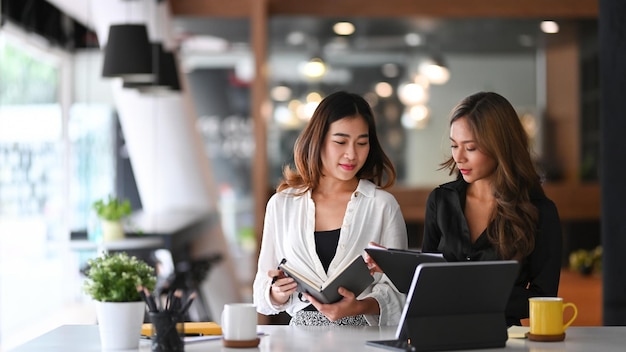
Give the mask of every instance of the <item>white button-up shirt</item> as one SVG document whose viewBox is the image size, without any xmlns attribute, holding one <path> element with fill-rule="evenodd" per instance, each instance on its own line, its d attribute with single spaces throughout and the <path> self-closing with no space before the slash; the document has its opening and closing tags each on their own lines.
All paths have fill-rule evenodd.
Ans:
<svg viewBox="0 0 626 352">
<path fill-rule="evenodd" d="M 264 224 L 263 236 L 258 264 L 258 268 L 253 287 L 254 291 L 253 299 L 259 313 L 270 315 L 285 311 L 292 316 L 310 303 L 299 301 L 297 291 L 284 305 L 276 306 L 271 303 L 269 295 L 271 283 L 268 271 L 276 268 L 281 259 L 286 258 L 290 266 L 304 275 L 323 282 L 337 271 L 347 265 L 354 257 L 363 253 L 369 242 L 373 241 L 389 248 L 407 248 L 407 235 L 406 226 L 399 205 L 394 197 L 368 180 L 360 180 L 359 185 L 349 201 L 340 231 L 340 235 L 336 253 L 326 274 L 317 254 L 314 235 L 315 227 L 315 207 L 310 191 L 300 196 L 294 196 L 295 190 L 289 189 L 273 195 L 267 203 Z M 376 272 L 373 283 L 357 298 L 373 297 L 378 301 L 381 315 L 364 315 L 370 325 L 398 325 L 406 296 L 397 291 L 386 276 Z"/>
</svg>

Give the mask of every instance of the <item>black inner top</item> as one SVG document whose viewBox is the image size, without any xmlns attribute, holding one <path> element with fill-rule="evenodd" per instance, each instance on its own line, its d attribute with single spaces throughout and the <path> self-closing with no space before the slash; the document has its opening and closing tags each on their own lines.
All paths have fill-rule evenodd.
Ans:
<svg viewBox="0 0 626 352">
<path fill-rule="evenodd" d="M 336 230 L 322 231 L 315 231 L 314 233 L 315 237 L 316 251 L 325 271 L 327 272 L 331 262 L 335 255 L 339 239 L 340 229 L 334 229 Z M 307 311 L 318 311 L 313 305 L 309 305 L 302 310 Z"/>
<path fill-rule="evenodd" d="M 330 264 L 336 253 L 337 246 L 339 241 L 340 229 L 334 229 L 336 230 L 322 231 L 315 231 L 314 234 L 315 235 L 316 251 L 325 271 L 327 272 Z"/>
</svg>

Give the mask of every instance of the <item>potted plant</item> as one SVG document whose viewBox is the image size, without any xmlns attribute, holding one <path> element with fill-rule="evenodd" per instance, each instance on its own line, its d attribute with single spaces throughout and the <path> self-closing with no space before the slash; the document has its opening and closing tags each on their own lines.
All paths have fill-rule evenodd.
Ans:
<svg viewBox="0 0 626 352">
<path fill-rule="evenodd" d="M 92 206 L 101 222 L 102 226 L 102 237 L 104 242 L 122 239 L 124 236 L 124 232 L 122 220 L 131 214 L 132 210 L 129 200 L 121 200 L 111 195 L 110 195 L 105 199 L 100 199 L 94 202 Z"/>
<path fill-rule="evenodd" d="M 86 279 L 84 283 L 84 291 L 95 300 L 101 342 L 103 350 L 112 349 L 133 349 L 138 347 L 142 323 L 144 319 L 145 303 L 138 291 L 137 287 L 141 286 L 150 291 L 154 289 L 156 282 L 155 270 L 145 262 L 124 252 L 118 252 L 114 254 L 105 254 L 87 261 L 88 266 L 85 271 Z"/>
<path fill-rule="evenodd" d="M 579 249 L 574 251 L 570 253 L 569 258 L 569 262 L 570 268 L 584 275 L 590 275 L 596 272 L 601 271 L 602 255 L 602 246 L 597 246 L 596 248 L 589 250 L 583 249 Z"/>
</svg>

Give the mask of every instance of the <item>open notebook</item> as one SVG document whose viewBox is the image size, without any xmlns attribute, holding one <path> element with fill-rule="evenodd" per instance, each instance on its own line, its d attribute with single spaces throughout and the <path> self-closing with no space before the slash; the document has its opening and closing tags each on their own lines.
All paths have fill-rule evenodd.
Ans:
<svg viewBox="0 0 626 352">
<path fill-rule="evenodd" d="M 367 345 L 401 351 L 439 351 L 446 350 L 503 347 L 507 339 L 507 327 L 505 317 L 505 310 L 519 267 L 518 261 L 479 261 L 477 262 L 457 262 L 423 263 L 416 268 L 394 340 L 367 341 Z"/>
</svg>

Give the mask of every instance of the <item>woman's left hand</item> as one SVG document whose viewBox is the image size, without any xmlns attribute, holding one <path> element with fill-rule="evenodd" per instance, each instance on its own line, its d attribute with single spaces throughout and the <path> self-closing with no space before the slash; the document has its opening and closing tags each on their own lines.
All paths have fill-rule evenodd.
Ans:
<svg viewBox="0 0 626 352">
<path fill-rule="evenodd" d="M 378 272 L 379 273 L 383 273 L 383 271 L 382 270 L 366 251 L 363 255 L 364 260 L 367 265 L 371 275 L 373 275 Z M 384 249 L 387 248 L 375 242 L 369 242 L 369 247 L 376 248 L 380 248 Z"/>
</svg>

